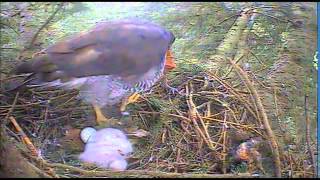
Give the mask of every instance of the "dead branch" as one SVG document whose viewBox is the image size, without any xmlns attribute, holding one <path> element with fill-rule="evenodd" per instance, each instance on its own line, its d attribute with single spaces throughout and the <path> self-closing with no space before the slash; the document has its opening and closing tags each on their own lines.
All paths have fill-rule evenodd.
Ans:
<svg viewBox="0 0 320 180">
<path fill-rule="evenodd" d="M 275 166 L 275 173 L 276 177 L 281 177 L 281 167 L 280 156 L 277 141 L 275 136 L 271 128 L 268 120 L 267 115 L 262 104 L 260 96 L 259 96 L 257 91 L 254 87 L 253 82 L 250 81 L 248 76 L 245 71 L 244 71 L 236 64 L 231 60 L 229 59 L 230 64 L 234 67 L 237 73 L 241 78 L 247 85 L 247 86 L 253 95 L 254 100 L 255 99 L 259 113 L 260 113 L 262 118 L 262 122 L 264 126 L 269 137 L 269 139 L 271 143 L 271 149 L 273 150 Z"/>
<path fill-rule="evenodd" d="M 189 109 L 190 117 L 197 131 L 201 136 L 206 143 L 210 149 L 215 150 L 212 144 L 212 140 L 211 142 L 202 131 L 199 126 L 196 119 L 197 118 L 196 107 L 194 103 L 193 102 L 192 97 L 192 93 L 190 91 L 193 91 L 191 90 L 189 91 L 188 85 L 186 85 L 186 96 L 187 102 Z"/>
<path fill-rule="evenodd" d="M 32 39 L 28 47 L 26 48 L 29 49 L 33 46 L 33 45 L 37 38 L 39 34 L 42 30 L 43 29 L 47 26 L 59 11 L 63 6 L 64 4 L 64 2 L 61 2 L 58 6 L 56 10 L 53 13 L 46 21 L 37 31 L 32 38 Z"/>
<path fill-rule="evenodd" d="M 111 171 L 107 170 L 103 171 L 91 170 L 85 170 L 80 168 L 67 165 L 58 163 L 45 163 L 45 165 L 55 168 L 61 168 L 69 171 L 73 171 L 78 172 L 82 174 L 81 176 L 84 177 L 151 177 L 172 178 L 223 178 L 240 178 L 238 177 L 248 178 L 253 177 L 253 176 L 247 173 L 231 174 L 200 174 L 178 173 L 169 173 L 158 171 L 133 170 L 117 171 Z"/>
<path fill-rule="evenodd" d="M 20 126 L 16 121 L 14 117 L 10 116 L 9 118 L 12 123 L 16 129 L 18 133 L 22 137 L 20 137 L 22 141 L 27 147 L 31 152 L 31 153 L 33 156 L 37 156 L 39 155 L 38 151 L 33 144 L 29 138 L 24 132 L 22 128 Z"/>
</svg>

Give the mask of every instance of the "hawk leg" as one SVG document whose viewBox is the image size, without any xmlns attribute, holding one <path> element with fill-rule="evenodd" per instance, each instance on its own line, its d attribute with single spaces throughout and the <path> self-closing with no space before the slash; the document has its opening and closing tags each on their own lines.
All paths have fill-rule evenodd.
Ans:
<svg viewBox="0 0 320 180">
<path fill-rule="evenodd" d="M 94 104 L 91 105 L 93 106 L 96 116 L 96 121 L 99 126 L 104 125 L 104 124 L 111 125 L 115 124 L 114 120 L 106 118 L 102 112 L 100 107 Z M 140 97 L 141 96 L 137 93 L 135 93 L 130 96 L 123 99 L 120 107 L 120 111 L 123 113 L 125 113 L 125 112 L 127 105 L 136 102 Z"/>
<path fill-rule="evenodd" d="M 94 104 L 92 104 L 95 112 L 96 117 L 96 121 L 99 126 L 103 125 L 107 124 L 105 125 L 110 125 L 114 124 L 114 121 L 111 119 L 106 118 L 102 112 L 100 107 Z"/>
<path fill-rule="evenodd" d="M 137 93 L 135 93 L 130 96 L 123 99 L 122 102 L 120 109 L 121 112 L 125 112 L 126 108 L 128 104 L 136 102 L 140 97 L 141 96 Z"/>
<path fill-rule="evenodd" d="M 168 80 L 167 77 L 164 76 L 163 79 L 162 83 L 162 87 L 164 87 L 168 93 L 169 92 L 171 94 L 177 94 L 175 93 L 182 95 L 177 88 L 172 87 L 168 84 Z"/>
</svg>

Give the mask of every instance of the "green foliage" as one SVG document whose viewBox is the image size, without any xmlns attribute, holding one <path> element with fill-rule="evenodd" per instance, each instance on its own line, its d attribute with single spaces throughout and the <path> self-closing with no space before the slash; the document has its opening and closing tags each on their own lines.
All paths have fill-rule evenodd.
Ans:
<svg viewBox="0 0 320 180">
<path fill-rule="evenodd" d="M 164 110 L 164 107 L 168 107 L 168 102 L 162 99 L 159 99 L 154 97 L 150 97 L 148 100 L 148 101 L 152 108 L 153 109 L 158 112 Z"/>
<path fill-rule="evenodd" d="M 246 173 L 248 168 L 247 164 L 243 162 L 235 166 L 232 167 L 234 168 L 232 168 L 234 172 L 239 173 Z"/>
<path fill-rule="evenodd" d="M 294 119 L 295 118 L 289 117 L 288 116 L 283 119 L 279 120 L 282 125 L 286 127 L 285 129 L 289 131 L 290 134 L 295 140 L 297 136 L 297 130 L 296 123 Z"/>
<path fill-rule="evenodd" d="M 18 51 L 28 46 L 35 34 L 40 28 L 57 9 L 61 2 L 21 2 L 1 2 L 1 14 L 0 18 L 1 32 L 1 47 L 6 50 L 1 52 L 1 59 L 14 59 Z M 66 15 L 71 15 L 79 11 L 82 11 L 86 9 L 81 3 L 65 3 L 63 7 L 54 17 L 44 29 L 40 33 L 37 39 L 37 44 L 42 44 L 42 46 L 46 46 L 50 44 L 56 40 L 55 32 L 60 32 L 59 28 L 54 26 L 49 26 L 56 22 L 64 19 Z"/>
</svg>

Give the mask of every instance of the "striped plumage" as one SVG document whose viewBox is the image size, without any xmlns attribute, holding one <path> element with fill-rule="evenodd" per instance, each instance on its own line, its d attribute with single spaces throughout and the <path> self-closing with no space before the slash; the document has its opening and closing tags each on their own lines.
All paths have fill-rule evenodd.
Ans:
<svg viewBox="0 0 320 180">
<path fill-rule="evenodd" d="M 91 30 L 87 32 L 79 34 L 72 38 L 57 43 L 44 50 L 44 54 L 21 64 L 15 70 L 16 74 L 27 73 L 33 73 L 34 80 L 29 83 L 29 86 L 35 85 L 48 86 L 59 86 L 68 89 L 78 88 L 80 91 L 80 98 L 89 103 L 95 104 L 101 107 L 119 102 L 122 98 L 127 97 L 134 92 L 141 92 L 150 89 L 163 73 L 166 53 L 170 48 L 175 39 L 173 34 L 169 31 L 157 25 L 148 22 L 125 20 L 119 21 L 103 22 L 98 24 Z"/>
</svg>

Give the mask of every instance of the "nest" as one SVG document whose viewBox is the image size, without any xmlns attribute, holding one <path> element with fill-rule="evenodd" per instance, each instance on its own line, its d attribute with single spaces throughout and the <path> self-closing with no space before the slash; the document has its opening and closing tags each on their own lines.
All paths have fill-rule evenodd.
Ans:
<svg viewBox="0 0 320 180">
<path fill-rule="evenodd" d="M 255 174 L 259 176 L 274 176 L 277 167 L 272 149 L 272 141 L 268 133 L 259 108 L 253 99 L 260 97 L 255 97 L 250 89 L 245 89 L 243 83 L 235 89 L 228 81 L 208 72 L 200 72 L 195 75 L 191 73 L 181 73 L 171 79 L 169 83 L 174 85 L 180 93 L 170 94 L 158 84 L 154 86 L 151 92 L 144 94 L 140 100 L 135 104 L 130 105 L 128 110 L 131 114 L 117 127 L 128 133 L 139 129 L 149 133 L 143 137 L 130 137 L 134 144 L 134 152 L 128 159 L 129 165 L 127 171 L 119 172 L 102 169 L 81 163 L 78 159 L 78 155 L 83 149 L 83 145 L 78 136 L 80 129 L 95 125 L 91 107 L 77 99 L 77 91 L 65 91 L 57 89 L 49 89 L 45 90 L 29 89 L 18 92 L 1 92 L 0 116 L 7 121 L 3 124 L 5 134 L 8 139 L 12 140 L 22 155 L 32 166 L 40 176 L 47 177 L 182 177 L 251 177 Z M 312 176 L 312 170 L 305 170 L 303 174 L 299 173 L 304 159 L 294 161 L 291 154 L 287 154 L 281 151 L 280 156 L 283 175 L 292 176 L 287 174 L 289 170 L 297 176 Z M 14 77 L 4 81 L 6 85 L 20 77 Z"/>
</svg>

